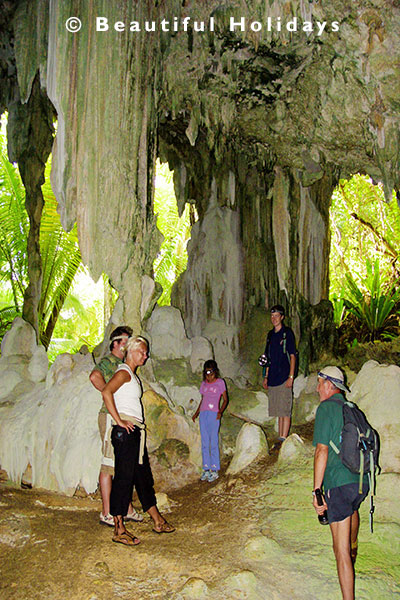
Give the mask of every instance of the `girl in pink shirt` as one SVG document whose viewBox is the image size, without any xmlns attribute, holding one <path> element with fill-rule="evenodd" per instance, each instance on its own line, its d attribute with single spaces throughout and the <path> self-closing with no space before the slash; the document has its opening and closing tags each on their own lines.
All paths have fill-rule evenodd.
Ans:
<svg viewBox="0 0 400 600">
<path fill-rule="evenodd" d="M 192 418 L 193 423 L 200 413 L 200 428 L 202 448 L 202 454 L 203 470 L 200 480 L 212 482 L 218 478 L 218 472 L 220 468 L 219 445 L 219 430 L 221 417 L 226 407 L 228 402 L 225 382 L 220 376 L 217 364 L 214 360 L 209 360 L 205 362 L 203 370 L 203 381 L 200 387 L 200 391 L 202 399 L 195 413 Z"/>
</svg>

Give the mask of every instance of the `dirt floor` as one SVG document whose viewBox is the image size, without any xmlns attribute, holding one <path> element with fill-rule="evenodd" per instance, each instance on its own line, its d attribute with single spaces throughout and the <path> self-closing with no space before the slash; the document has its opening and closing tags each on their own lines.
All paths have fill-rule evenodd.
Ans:
<svg viewBox="0 0 400 600">
<path fill-rule="evenodd" d="M 144 522 L 127 526 L 142 540 L 134 548 L 112 543 L 112 528 L 99 524 L 100 494 L 72 498 L 36 489 L 22 489 L 0 480 L 0 600 L 73 600 L 154 599 L 183 600 L 201 599 L 226 600 L 339 600 L 341 596 L 338 584 L 329 528 L 320 527 L 312 508 L 309 491 L 312 480 L 312 449 L 309 443 L 311 430 L 297 430 L 308 442 L 308 453 L 301 466 L 302 457 L 296 457 L 295 464 L 279 466 L 277 450 L 236 477 L 226 477 L 224 463 L 219 480 L 213 483 L 199 481 L 178 490 L 158 495 L 160 510 L 176 529 L 175 533 L 159 535 L 153 532 L 150 520 L 146 514 Z M 364 506 L 360 534 L 361 551 L 356 566 L 356 582 L 357 600 L 400 598 L 397 524 L 378 522 L 373 537 L 368 530 L 368 507 Z M 140 508 L 134 497 L 134 506 Z"/>
<path fill-rule="evenodd" d="M 153 532 L 147 514 L 143 523 L 130 524 L 128 528 L 140 538 L 141 544 L 132 549 L 112 542 L 112 528 L 99 525 L 98 516 L 101 506 L 99 497 L 70 498 L 40 490 L 15 488 L 7 482 L 0 483 L 0 559 L 1 565 L 0 598 L 4 600 L 47 599 L 56 600 L 60 599 L 98 600 L 116 598 L 138 598 L 143 599 L 170 598 L 192 577 L 202 578 L 209 584 L 228 575 L 240 559 L 240 551 L 247 538 L 258 532 L 258 505 L 257 481 L 268 476 L 268 470 L 277 458 L 273 454 L 246 475 L 246 483 L 240 478 L 229 480 L 223 476 L 213 484 L 200 482 L 168 494 L 170 506 L 161 509 L 166 518 L 177 528 L 175 533 L 159 535 Z"/>
</svg>

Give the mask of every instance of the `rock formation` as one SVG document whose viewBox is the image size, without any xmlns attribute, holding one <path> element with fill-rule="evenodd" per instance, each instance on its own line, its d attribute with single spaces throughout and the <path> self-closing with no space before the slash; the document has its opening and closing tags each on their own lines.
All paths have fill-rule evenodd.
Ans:
<svg viewBox="0 0 400 600">
<path fill-rule="evenodd" d="M 105 271 L 120 294 L 122 318 L 140 330 L 143 281 L 152 274 L 152 264 L 160 242 L 152 209 L 154 163 L 157 156 L 170 162 L 180 209 L 187 201 L 195 204 L 199 216 L 189 248 L 189 267 L 174 289 L 173 304 L 181 310 L 189 337 L 202 336 L 214 342 L 216 359 L 232 374 L 258 309 L 277 301 L 285 303 L 297 337 L 302 339 L 302 370 L 319 354 L 321 346 L 333 343 L 328 293 L 329 201 L 339 177 L 361 171 L 384 183 L 386 194 L 399 189 L 400 6 L 396 0 L 383 0 L 323 3 L 318 0 L 199 2 L 191 0 L 93 2 L 62 0 L 2 0 L 0 27 L 4 42 L 0 68 L 0 112 L 8 108 L 10 159 L 18 161 L 27 191 L 27 206 L 32 221 L 30 282 L 23 316 L 36 328 L 40 265 L 37 249 L 37 226 L 41 211 L 40 183 L 51 140 L 53 114 L 57 119 L 57 134 L 53 148 L 53 183 L 65 227 L 77 220 L 81 252 L 94 277 Z M 71 18 L 80 18 L 81 29 L 72 33 L 65 27 L 77 25 Z"/>
</svg>

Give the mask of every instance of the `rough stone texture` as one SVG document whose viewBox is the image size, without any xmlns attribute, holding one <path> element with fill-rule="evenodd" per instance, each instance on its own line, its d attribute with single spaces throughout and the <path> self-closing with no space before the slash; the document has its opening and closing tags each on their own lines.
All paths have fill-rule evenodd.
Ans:
<svg viewBox="0 0 400 600">
<path fill-rule="evenodd" d="M 220 367 L 229 377 L 236 373 L 234 361 L 239 349 L 239 328 L 243 315 L 243 260 L 239 229 L 239 213 L 227 207 L 216 206 L 216 191 L 212 188 L 209 208 L 202 219 L 193 226 L 188 247 L 189 259 L 187 269 L 179 280 L 179 287 L 185 290 L 185 297 L 180 299 L 176 291 L 173 300 L 181 309 L 185 317 L 185 322 L 189 336 L 204 336 L 211 342 Z"/>
<path fill-rule="evenodd" d="M 306 377 L 301 375 L 295 379 L 294 386 L 294 397 L 292 413 L 293 422 L 298 423 L 306 423 L 311 421 L 315 418 L 315 414 L 320 401 L 316 390 L 317 386 L 317 376 L 315 372 Z"/>
<path fill-rule="evenodd" d="M 188 446 L 190 453 L 190 460 L 195 465 L 201 465 L 201 455 L 200 436 L 196 426 L 187 418 L 180 414 L 174 413 L 169 407 L 167 401 L 150 389 L 144 393 L 142 400 L 146 417 L 146 423 L 148 428 L 147 437 L 147 445 L 150 453 L 159 448 L 165 438 L 179 440 Z"/>
<path fill-rule="evenodd" d="M 96 277 L 105 270 L 121 296 L 122 318 L 139 331 L 143 314 L 142 277 L 152 275 L 152 264 L 160 242 L 152 209 L 154 163 L 157 154 L 172 167 L 180 209 L 187 201 L 195 204 L 199 216 L 189 253 L 189 269 L 172 296 L 181 310 L 190 335 L 204 335 L 214 342 L 215 357 L 232 375 L 245 338 L 239 336 L 255 310 L 278 301 L 285 303 L 297 337 L 301 337 L 301 365 L 303 370 L 333 342 L 330 309 L 325 304 L 328 292 L 328 209 L 331 193 L 339 178 L 361 170 L 384 183 L 386 195 L 400 188 L 399 98 L 400 8 L 397 2 L 357 0 L 351 3 L 260 0 L 222 4 L 217 0 L 183 3 L 178 0 L 100 3 L 55 0 L 50 6 L 48 0 L 17 1 L 4 3 L 0 28 L 5 41 L 0 68 L 0 106 L 10 110 L 10 152 L 26 175 L 28 204 L 32 222 L 30 272 L 32 280 L 23 311 L 36 328 L 35 298 L 40 290 L 40 262 L 37 252 L 41 169 L 50 149 L 53 107 L 57 111 L 58 129 L 53 154 L 53 183 L 66 227 L 77 221 L 82 255 Z M 116 32 L 111 24 L 119 20 L 155 21 L 157 32 Z M 74 35 L 66 31 L 65 20 L 73 14 L 79 14 L 83 29 Z M 110 30 L 101 34 L 94 26 L 100 7 L 109 19 Z M 160 32 L 163 17 L 180 24 L 178 32 Z M 245 21 L 244 30 L 229 31 L 230 19 Z M 205 22 L 205 33 L 193 30 L 193 19 Z M 182 16 L 191 19 L 187 32 L 181 25 Z M 260 31 L 251 30 L 251 22 L 260 22 Z M 214 31 L 209 31 L 209 17 L 214 17 Z M 313 328 L 314 315 L 319 326 Z"/>
<path fill-rule="evenodd" d="M 192 349 L 190 359 L 190 363 L 193 373 L 202 374 L 204 363 L 207 360 L 213 359 L 214 357 L 213 349 L 211 343 L 205 338 L 200 336 L 196 337 L 191 338 L 192 345 Z"/>
<path fill-rule="evenodd" d="M 44 381 L 47 376 L 49 365 L 49 363 L 46 352 L 43 346 L 38 346 L 35 351 L 29 363 L 28 369 L 30 378 L 32 381 L 37 382 Z"/>
<path fill-rule="evenodd" d="M 187 338 L 182 317 L 179 310 L 171 306 L 157 306 L 148 320 L 146 324 L 146 332 L 150 338 L 150 351 L 157 359 L 177 359 L 190 356 L 192 347 L 191 341 Z"/>
<path fill-rule="evenodd" d="M 1 345 L 1 354 L 2 358 L 15 355 L 23 355 L 27 357 L 31 357 L 37 348 L 35 332 L 31 325 L 18 316 L 14 320 L 12 325 L 8 332 L 3 337 Z"/>
<path fill-rule="evenodd" d="M 231 598 L 240 598 L 248 600 L 262 600 L 265 596 L 265 589 L 261 590 L 260 587 L 260 583 L 254 573 L 248 570 L 244 570 L 233 574 L 226 578 L 224 582 L 224 585 L 229 591 Z"/>
<path fill-rule="evenodd" d="M 236 441 L 236 450 L 227 470 L 227 474 L 233 475 L 243 470 L 254 461 L 264 456 L 268 453 L 268 446 L 265 435 L 259 426 L 249 423 L 244 423 Z"/>
<path fill-rule="evenodd" d="M 200 578 L 191 577 L 186 581 L 184 585 L 180 591 L 182 598 L 189 600 L 204 600 L 209 598 L 209 592 L 208 587 L 204 580 Z"/>
<path fill-rule="evenodd" d="M 0 543 L 7 545 L 13 548 L 20 548 L 30 541 L 31 535 L 31 528 L 29 520 L 25 515 L 15 514 L 11 517 L 0 521 Z"/>
<path fill-rule="evenodd" d="M 282 466 L 288 463 L 295 462 L 301 458 L 310 454 L 310 449 L 304 442 L 297 434 L 291 434 L 283 443 L 279 452 L 278 465 Z"/>
<path fill-rule="evenodd" d="M 380 438 L 380 464 L 383 472 L 393 472 L 400 473 L 400 367 L 393 365 L 381 365 L 375 361 L 369 361 L 363 365 L 351 388 L 351 392 L 348 396 L 349 400 L 356 402 L 365 413 L 372 426 L 378 431 Z"/>
</svg>

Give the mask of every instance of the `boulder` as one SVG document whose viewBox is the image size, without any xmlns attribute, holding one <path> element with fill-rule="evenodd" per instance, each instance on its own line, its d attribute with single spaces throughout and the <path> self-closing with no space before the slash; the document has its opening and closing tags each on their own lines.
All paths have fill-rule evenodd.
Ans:
<svg viewBox="0 0 400 600">
<path fill-rule="evenodd" d="M 37 347 L 35 331 L 31 325 L 18 316 L 14 320 L 10 329 L 4 336 L 1 345 L 1 356 L 4 357 L 15 355 L 24 355 L 30 357 L 33 355 Z"/>
<path fill-rule="evenodd" d="M 147 390 L 144 394 L 142 399 L 147 429 L 147 447 L 149 452 L 153 452 L 160 447 L 163 442 L 167 439 L 181 440 L 189 449 L 189 460 L 194 465 L 201 465 L 201 447 L 200 434 L 197 426 L 190 420 L 181 415 L 174 412 L 170 409 L 166 400 L 152 390 Z"/>
<path fill-rule="evenodd" d="M 299 462 L 299 459 L 303 457 L 308 457 L 312 451 L 310 447 L 305 445 L 304 441 L 296 434 L 291 434 L 283 443 L 280 449 L 278 460 L 278 465 L 281 466 L 288 463 L 292 463 Z"/>
<path fill-rule="evenodd" d="M 196 336 L 191 339 L 192 345 L 192 349 L 190 359 L 190 363 L 193 373 L 202 374 L 204 363 L 206 361 L 214 358 L 213 350 L 212 346 L 210 342 L 207 338 L 200 336 Z"/>
<path fill-rule="evenodd" d="M 313 374 L 306 378 L 302 375 L 295 379 L 294 397 L 292 413 L 292 419 L 294 424 L 304 424 L 310 422 L 315 418 L 315 414 L 320 401 L 316 390 L 317 384 L 317 378 L 316 374 Z M 297 384 L 298 379 L 302 380 Z"/>
<path fill-rule="evenodd" d="M 192 347 L 191 341 L 187 338 L 182 317 L 179 310 L 171 306 L 156 306 L 146 325 L 146 332 L 150 338 L 151 344 L 150 349 L 152 354 L 158 359 L 163 359 L 190 358 Z"/>
<path fill-rule="evenodd" d="M 208 587 L 204 580 L 196 577 L 192 577 L 187 580 L 183 586 L 180 591 L 180 596 L 186 600 L 205 600 L 209 598 L 209 592 Z"/>
<path fill-rule="evenodd" d="M 260 585 L 260 582 L 252 571 L 246 570 L 241 571 L 230 575 L 223 581 L 224 587 L 229 589 L 229 596 L 226 597 L 244 600 L 263 600 L 271 596 L 268 591 L 266 595 L 266 591 L 264 587 Z"/>
<path fill-rule="evenodd" d="M 49 365 L 49 363 L 46 351 L 44 347 L 40 345 L 35 350 L 29 363 L 28 368 L 29 377 L 33 382 L 37 382 L 44 381 L 47 376 Z"/>
<path fill-rule="evenodd" d="M 19 383 L 23 381 L 23 376 L 18 370 L 14 369 L 7 369 L 7 376 L 2 377 L 2 380 L 0 388 L 0 401 L 7 401 L 10 395 Z M 1 363 L 3 367 L 5 361 Z"/>
<path fill-rule="evenodd" d="M 245 423 L 242 427 L 237 438 L 235 452 L 231 462 L 227 470 L 227 474 L 233 475 L 243 470 L 254 461 L 268 454 L 268 444 L 264 433 L 259 426 L 249 423 Z"/>
<path fill-rule="evenodd" d="M 258 561 L 268 561 L 275 560 L 283 551 L 280 545 L 274 540 L 263 535 L 250 538 L 244 546 L 244 553 L 247 559 Z"/>
<path fill-rule="evenodd" d="M 35 383 L 28 381 L 30 389 L 21 393 L 6 405 L 0 407 L 0 464 L 11 480 L 19 483 L 31 464 L 31 485 L 72 495 L 79 486 L 90 494 L 96 490 L 101 457 L 101 446 L 97 423 L 98 412 L 101 405 L 101 395 L 90 383 L 88 377 L 90 370 L 87 361 L 91 358 L 80 355 L 76 358 L 66 354 L 58 357 L 49 371 L 46 382 Z M 19 442 L 16 447 L 15 440 Z"/>
<path fill-rule="evenodd" d="M 54 362 L 51 366 L 48 372 L 46 379 L 46 387 L 49 388 L 55 384 L 60 383 L 65 379 L 67 379 L 70 377 L 75 364 L 72 354 L 64 353 L 57 356 Z"/>
<path fill-rule="evenodd" d="M 377 430 L 380 437 L 380 464 L 383 472 L 391 472 L 400 473 L 400 366 L 380 364 L 375 361 L 368 361 L 363 366 L 356 378 L 351 388 L 351 394 L 347 394 L 348 399 L 357 403 L 360 409 L 364 411 L 371 425 Z"/>
</svg>

